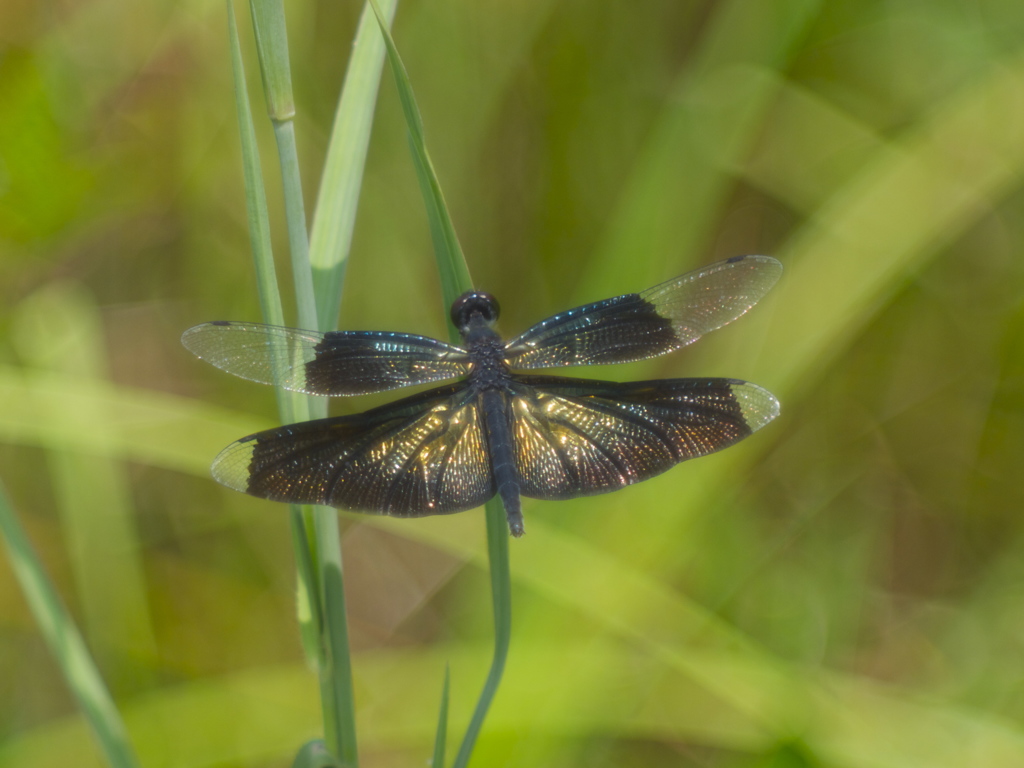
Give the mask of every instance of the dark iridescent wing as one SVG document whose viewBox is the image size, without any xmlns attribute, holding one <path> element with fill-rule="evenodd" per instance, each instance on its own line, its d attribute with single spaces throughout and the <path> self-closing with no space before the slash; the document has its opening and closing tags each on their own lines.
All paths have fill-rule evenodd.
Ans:
<svg viewBox="0 0 1024 768">
<path fill-rule="evenodd" d="M 259 497 L 281 502 L 323 504 L 345 509 L 406 517 L 414 517 L 460 511 L 480 506 L 495 494 L 487 444 L 475 398 L 470 397 L 465 385 L 453 383 L 359 414 L 300 423 L 256 433 L 233 443 L 219 454 L 212 467 L 214 477 L 224 485 Z"/>
<path fill-rule="evenodd" d="M 738 318 L 766 294 L 782 274 L 782 265 L 775 259 L 765 256 L 742 256 L 719 262 L 638 293 L 628 294 L 563 312 L 539 323 L 508 343 L 505 359 L 512 368 L 529 369 L 573 365 L 619 363 L 647 358 L 677 349 Z"/>
<path fill-rule="evenodd" d="M 516 458 L 522 495 L 544 499 L 562 499 L 614 490 L 659 474 L 682 461 L 715 452 L 748 436 L 778 416 L 779 406 L 775 396 L 754 384 L 730 379 L 676 379 L 621 383 L 538 376 L 518 376 L 512 403 Z"/>
<path fill-rule="evenodd" d="M 193 353 L 221 369 L 246 379 L 269 384 L 278 384 L 292 391 L 331 396 L 364 394 L 458 377 L 468 373 L 470 365 L 466 351 L 435 339 L 408 334 L 366 331 L 325 333 L 252 323 L 212 322 L 193 327 L 184 332 L 181 343 Z"/>
</svg>

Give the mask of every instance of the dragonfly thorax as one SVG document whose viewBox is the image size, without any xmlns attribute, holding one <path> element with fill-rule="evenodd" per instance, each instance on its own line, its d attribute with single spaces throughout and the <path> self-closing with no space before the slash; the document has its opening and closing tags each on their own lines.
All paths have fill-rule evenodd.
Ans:
<svg viewBox="0 0 1024 768">
<path fill-rule="evenodd" d="M 505 344 L 494 330 L 487 326 L 481 326 L 470 331 L 465 340 L 472 363 L 472 367 L 469 376 L 471 383 L 480 389 L 505 389 L 512 376 L 505 359 Z"/>
<path fill-rule="evenodd" d="M 488 293 L 474 291 L 463 294 L 453 303 L 451 311 L 452 321 L 459 330 L 472 364 L 469 377 L 473 386 L 481 390 L 502 389 L 506 387 L 511 375 L 505 359 L 506 346 L 492 326 L 499 314 L 498 301 Z"/>
</svg>

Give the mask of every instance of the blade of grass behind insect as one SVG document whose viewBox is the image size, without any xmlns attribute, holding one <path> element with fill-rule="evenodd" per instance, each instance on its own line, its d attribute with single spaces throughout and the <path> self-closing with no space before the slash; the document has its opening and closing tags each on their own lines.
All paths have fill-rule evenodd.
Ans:
<svg viewBox="0 0 1024 768">
<path fill-rule="evenodd" d="M 325 739 L 329 749 L 349 765 L 356 766 L 355 722 L 343 594 L 341 587 L 341 563 L 336 514 L 332 511 L 290 505 L 290 516 L 298 573 L 298 614 L 306 652 L 318 668 L 324 721 Z M 251 111 L 246 93 L 244 73 L 233 10 L 229 0 L 228 9 L 246 185 L 247 204 L 260 299 L 265 321 L 277 325 L 285 325 L 274 268 L 266 203 Z M 278 400 L 283 421 L 289 422 L 309 419 L 309 404 L 305 398 L 278 390 Z M 323 585 L 317 580 L 316 573 L 323 577 Z"/>
<path fill-rule="evenodd" d="M 450 306 L 458 295 L 472 288 L 472 281 L 438 180 L 426 147 L 422 122 L 409 79 L 385 20 L 375 0 L 370 0 L 379 23 L 406 120 L 413 157 L 426 207 L 446 306 Z M 495 497 L 486 504 L 487 539 L 495 622 L 495 640 L 491 666 L 470 722 L 453 765 L 457 768 L 467 765 L 480 730 L 503 675 L 511 638 L 511 581 L 507 522 L 501 502 Z"/>
<path fill-rule="evenodd" d="M 371 8 L 366 5 L 361 16 L 335 117 L 313 218 L 310 242 L 310 255 L 319 325 L 322 330 L 334 329 L 339 314 L 344 276 L 349 254 L 385 52 L 384 44 Z M 381 0 L 381 8 L 390 23 L 399 0 Z"/>
<path fill-rule="evenodd" d="M 240 136 L 251 247 L 262 317 L 267 324 L 284 325 L 284 314 L 277 282 L 272 250 L 268 210 L 259 156 L 233 7 L 229 0 L 227 6 L 232 64 L 235 83 L 236 109 L 239 116 Z M 313 575 L 311 558 L 304 534 L 306 528 L 300 506 L 290 505 L 293 541 L 299 572 L 300 627 L 307 656 L 319 667 L 321 662 L 318 638 L 322 620 L 319 610 L 319 600 L 312 598 L 319 593 Z M 305 400 L 277 387 L 276 392 L 280 418 L 286 423 L 310 418 Z M 302 606 L 306 606 L 309 620 L 305 622 Z M 294 538 L 303 531 L 303 540 Z"/>
<path fill-rule="evenodd" d="M 41 631 L 107 760 L 115 768 L 133 768 L 139 764 L 122 719 L 90 655 L 82 637 L 56 593 L 16 516 L 4 488 L 0 485 L 0 530 L 14 572 Z"/>
<path fill-rule="evenodd" d="M 446 739 L 448 722 L 448 716 L 450 685 L 450 666 L 446 664 L 443 684 L 441 704 L 440 705 L 433 757 L 431 763 L 434 768 L 444 768 L 445 762 Z"/>
<path fill-rule="evenodd" d="M 390 33 L 384 16 L 375 0 L 370 0 L 385 42 L 389 61 L 406 121 L 414 163 L 425 204 L 446 309 L 462 293 L 472 289 L 472 281 L 435 171 L 426 146 L 422 121 L 407 73 Z M 458 341 L 452 328 L 453 340 Z"/>
<path fill-rule="evenodd" d="M 485 505 L 489 566 L 490 570 L 495 629 L 495 642 L 491 665 L 472 717 L 453 764 L 453 768 L 465 768 L 468 764 L 484 721 L 502 679 L 510 645 L 512 613 L 511 608 L 511 578 L 509 560 L 509 537 L 507 519 L 501 502 L 496 496 Z"/>
<path fill-rule="evenodd" d="M 302 527 L 293 516 L 293 532 L 304 533 L 307 552 L 297 552 L 300 572 L 304 562 L 311 563 L 319 580 L 306 586 L 305 595 L 314 598 L 309 602 L 311 615 L 316 617 L 320 637 L 318 658 L 326 744 L 329 750 L 347 766 L 357 766 L 356 730 L 338 517 L 332 508 L 302 506 Z M 283 4 L 278 0 L 251 0 L 251 9 L 269 115 L 275 131 L 281 170 L 299 327 L 316 328 L 318 323 L 312 274 L 309 262 L 308 241 L 293 123 L 294 111 Z M 296 396 L 296 402 L 306 409 L 306 418 L 320 418 L 326 415 L 326 399 Z M 303 602 L 300 592 L 300 622 Z"/>
<path fill-rule="evenodd" d="M 245 75 L 233 6 L 229 0 L 227 4 L 230 43 L 235 86 L 236 106 L 239 117 L 240 139 L 245 185 L 247 216 L 261 311 L 264 321 L 269 324 L 284 325 L 284 314 L 274 267 L 268 209 L 250 103 L 248 97 Z M 280 411 L 283 418 L 292 418 L 298 415 L 289 410 L 293 407 L 278 389 Z"/>
<path fill-rule="evenodd" d="M 274 130 L 282 179 L 282 185 L 294 285 L 298 327 L 318 329 L 312 274 L 309 262 L 309 246 L 294 129 L 295 108 L 292 88 L 284 9 L 280 0 L 250 0 L 250 7 L 268 114 Z M 326 415 L 326 403 L 313 401 L 310 405 L 312 417 L 317 418 Z"/>
</svg>

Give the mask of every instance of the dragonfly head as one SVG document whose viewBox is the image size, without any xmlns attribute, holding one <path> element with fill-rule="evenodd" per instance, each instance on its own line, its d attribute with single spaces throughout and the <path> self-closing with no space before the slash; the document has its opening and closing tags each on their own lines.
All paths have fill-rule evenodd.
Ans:
<svg viewBox="0 0 1024 768">
<path fill-rule="evenodd" d="M 500 312 L 499 304 L 494 296 L 488 293 L 477 291 L 472 291 L 464 294 L 454 301 L 451 308 L 451 319 L 453 324 L 460 332 L 464 333 L 476 322 L 482 321 L 489 326 L 498 319 Z"/>
</svg>

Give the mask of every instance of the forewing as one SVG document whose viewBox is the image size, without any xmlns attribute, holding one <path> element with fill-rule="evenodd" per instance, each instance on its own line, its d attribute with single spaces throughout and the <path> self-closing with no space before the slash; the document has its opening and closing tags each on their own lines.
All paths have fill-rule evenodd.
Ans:
<svg viewBox="0 0 1024 768">
<path fill-rule="evenodd" d="M 663 354 L 694 342 L 704 334 L 723 326 L 741 316 L 770 290 L 781 274 L 782 264 L 768 256 L 744 256 L 721 261 L 638 293 L 624 295 L 563 312 L 535 325 L 507 345 L 506 359 L 511 368 L 528 369 L 573 365 L 622 363 Z"/>
<path fill-rule="evenodd" d="M 780 405 L 772 394 L 754 384 L 730 379 L 674 379 L 626 383 L 606 382 L 536 376 L 518 377 L 513 402 L 513 427 L 521 494 L 534 498 L 559 499 L 606 492 L 650 478 L 687 459 L 712 453 L 735 443 L 759 429 L 778 415 Z"/>
<path fill-rule="evenodd" d="M 221 369 L 252 381 L 279 385 L 293 391 L 327 396 L 365 394 L 417 384 L 435 382 L 466 375 L 470 366 L 466 351 L 435 339 L 408 334 L 369 331 L 324 333 L 251 323 L 215 322 L 198 325 L 184 332 L 182 342 L 191 352 Z"/>
<path fill-rule="evenodd" d="M 259 497 L 281 502 L 323 504 L 345 509 L 404 517 L 415 517 L 461 511 L 481 505 L 495 494 L 488 450 L 476 402 L 461 383 L 435 389 L 361 414 L 306 422 L 253 434 L 232 444 L 219 454 L 212 467 L 214 477 L 224 485 Z"/>
</svg>

